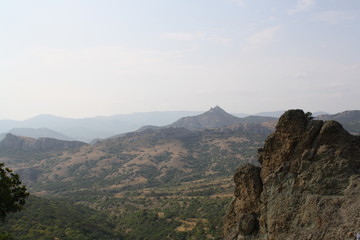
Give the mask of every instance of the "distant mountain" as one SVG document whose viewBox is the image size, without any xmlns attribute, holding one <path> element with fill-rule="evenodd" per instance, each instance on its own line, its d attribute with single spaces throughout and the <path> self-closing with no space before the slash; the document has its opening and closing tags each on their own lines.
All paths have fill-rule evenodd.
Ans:
<svg viewBox="0 0 360 240">
<path fill-rule="evenodd" d="M 353 134 L 355 134 L 359 135 L 360 133 L 360 110 L 348 110 L 350 111 L 346 111 L 335 114 L 329 115 L 321 115 L 316 118 L 316 119 L 323 120 L 333 120 L 337 121 L 342 124 L 343 127 L 348 131 Z"/>
<path fill-rule="evenodd" d="M 245 117 L 250 116 L 250 114 L 240 113 L 231 113 L 231 115 L 241 118 Z"/>
<path fill-rule="evenodd" d="M 249 116 L 240 118 L 228 113 L 218 106 L 215 107 L 211 108 L 206 112 L 198 115 L 192 116 L 184 117 L 171 124 L 164 126 L 154 126 L 150 125 L 144 126 L 136 131 L 139 132 L 146 130 L 152 129 L 152 130 L 168 128 L 182 128 L 190 130 L 197 130 L 210 129 L 239 124 L 247 124 L 251 123 L 262 124 L 267 127 L 274 128 L 278 119 L 273 117 L 255 116 Z"/>
<path fill-rule="evenodd" d="M 14 128 L 4 133 L 0 134 L 0 141 L 5 138 L 5 136 L 9 133 L 10 133 L 17 136 L 21 136 L 33 138 L 42 138 L 40 137 L 47 138 L 54 138 L 56 139 L 69 141 L 73 140 L 73 139 L 61 133 L 52 130 L 47 128 L 40 128 L 36 129 L 32 128 Z"/>
<path fill-rule="evenodd" d="M 33 152 L 40 151 L 66 150 L 79 147 L 86 145 L 86 143 L 78 141 L 67 141 L 50 138 L 41 138 L 35 139 L 33 138 L 16 136 L 10 133 L 0 142 L 0 152 L 5 153 L 23 151 Z"/>
<path fill-rule="evenodd" d="M 264 116 L 278 118 L 286 111 L 284 110 L 280 110 L 282 111 L 276 111 L 264 112 L 260 112 L 253 115 L 255 116 Z M 328 113 L 320 111 L 316 111 L 318 112 L 313 112 L 312 115 L 316 117 L 316 116 L 328 114 Z"/>
<path fill-rule="evenodd" d="M 322 115 L 329 115 L 329 113 L 321 111 L 316 111 L 318 112 L 314 112 L 311 114 L 315 117 Z"/>
<path fill-rule="evenodd" d="M 264 116 L 246 116 L 248 117 L 241 118 L 240 121 L 242 123 L 258 123 L 258 124 L 266 122 L 277 122 L 278 118 L 274 117 Z"/>
<path fill-rule="evenodd" d="M 226 126 L 240 122 L 240 118 L 234 116 L 226 112 L 221 108 L 219 106 L 215 106 L 217 107 L 212 108 L 208 111 L 202 114 L 194 116 L 182 118 L 172 124 L 171 124 L 166 127 L 187 128 L 185 129 L 196 130 L 203 129 L 216 128 Z"/>
<path fill-rule="evenodd" d="M 264 112 L 260 112 L 253 115 L 254 116 L 262 116 L 271 117 L 278 118 L 286 111 L 284 110 L 280 110 L 282 111 L 278 111 Z"/>
<path fill-rule="evenodd" d="M 102 116 L 90 118 L 75 119 L 69 118 L 59 117 L 51 115 L 40 115 L 23 121 L 5 120 L 0 120 L 0 133 L 8 132 L 15 128 L 47 128 L 57 132 L 71 139 L 87 142 L 90 142 L 95 139 L 104 139 L 109 137 L 134 131 L 145 126 L 143 129 L 152 128 L 155 126 L 161 126 L 178 127 L 185 126 L 190 129 L 199 129 L 223 126 L 237 122 L 241 118 L 240 122 L 251 122 L 253 119 L 256 122 L 263 121 L 259 118 L 257 119 L 246 114 L 240 113 L 232 115 L 225 112 L 220 107 L 216 107 L 205 113 L 197 111 L 169 111 L 125 114 L 110 116 Z M 265 112 L 256 114 L 257 117 L 261 116 L 266 117 L 277 117 L 281 114 L 281 110 L 277 112 Z M 56 136 L 49 135 L 53 137 L 66 140 L 67 138 Z M 190 117 L 198 115 L 195 119 Z M 314 112 L 313 116 L 318 116 Z M 30 135 L 32 138 L 37 136 Z"/>
<path fill-rule="evenodd" d="M 160 112 L 156 112 L 138 113 L 109 116 L 102 116 L 90 118 L 76 119 L 59 117 L 51 115 L 41 115 L 22 121 L 4 120 L 0 120 L 0 133 L 7 132 L 14 128 L 49 128 L 73 139 L 88 142 L 97 138 L 105 138 L 119 134 L 133 131 L 145 125 L 154 125 L 161 126 L 170 124 L 182 117 L 196 115 L 202 113 L 195 111 L 168 111 Z"/>
</svg>

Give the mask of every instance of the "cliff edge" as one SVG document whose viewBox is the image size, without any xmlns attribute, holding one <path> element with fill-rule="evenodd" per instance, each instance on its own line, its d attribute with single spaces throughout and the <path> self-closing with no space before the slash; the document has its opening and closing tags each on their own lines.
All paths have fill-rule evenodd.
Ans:
<svg viewBox="0 0 360 240">
<path fill-rule="evenodd" d="M 314 120 L 301 110 L 289 110 L 282 115 L 276 127 L 276 131 L 267 138 L 263 149 L 259 149 L 259 160 L 262 165 L 262 168 L 251 165 L 246 165 L 239 168 L 234 177 L 236 188 L 234 193 L 235 197 L 224 220 L 224 240 L 274 240 L 289 239 L 293 240 L 320 239 L 324 240 L 343 239 L 355 239 L 356 232 L 360 232 L 360 137 L 351 135 L 337 122 L 331 121 Z"/>
</svg>

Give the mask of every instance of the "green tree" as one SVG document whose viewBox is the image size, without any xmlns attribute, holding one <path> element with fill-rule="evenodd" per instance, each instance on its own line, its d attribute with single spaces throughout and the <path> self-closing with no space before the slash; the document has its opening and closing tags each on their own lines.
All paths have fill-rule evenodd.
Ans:
<svg viewBox="0 0 360 240">
<path fill-rule="evenodd" d="M 25 199 L 29 194 L 25 186 L 20 184 L 21 182 L 18 174 L 14 174 L 10 169 L 4 167 L 4 163 L 0 163 L 0 221 L 4 222 L 7 214 L 11 212 L 16 212 L 22 209 L 25 203 Z"/>
</svg>

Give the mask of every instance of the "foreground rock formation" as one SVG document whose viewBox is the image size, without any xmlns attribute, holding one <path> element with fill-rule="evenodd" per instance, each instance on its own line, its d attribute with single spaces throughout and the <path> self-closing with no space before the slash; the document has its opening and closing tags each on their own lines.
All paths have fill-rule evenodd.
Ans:
<svg viewBox="0 0 360 240">
<path fill-rule="evenodd" d="M 224 230 L 225 240 L 261 240 L 293 240 L 320 239 L 324 240 L 345 239 L 355 239 L 356 232 L 360 232 L 360 137 L 352 135 L 345 131 L 340 124 L 334 121 L 328 121 L 314 120 L 301 110 L 290 110 L 283 114 L 278 123 L 275 131 L 266 141 L 263 149 L 259 150 L 259 160 L 262 164 L 262 168 L 251 165 L 246 165 L 239 168 L 234 177 L 236 185 L 235 196 L 224 222 Z"/>
</svg>

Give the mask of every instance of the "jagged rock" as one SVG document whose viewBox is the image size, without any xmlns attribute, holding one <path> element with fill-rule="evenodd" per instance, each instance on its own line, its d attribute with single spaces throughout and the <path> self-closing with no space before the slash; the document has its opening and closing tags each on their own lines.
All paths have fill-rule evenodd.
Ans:
<svg viewBox="0 0 360 240">
<path fill-rule="evenodd" d="M 290 110 L 283 114 L 276 127 L 276 131 L 268 137 L 263 148 L 259 152 L 259 160 L 262 164 L 262 169 L 252 166 L 241 167 L 236 173 L 234 178 L 236 185 L 235 196 L 224 222 L 224 234 L 226 240 L 239 239 L 251 239 L 274 240 L 289 239 L 293 240 L 314 239 L 354 239 L 354 234 L 360 230 L 360 137 L 352 135 L 345 131 L 339 123 L 332 121 L 311 120 L 302 110 Z"/>
<path fill-rule="evenodd" d="M 225 220 L 224 226 L 225 236 L 233 232 L 237 233 L 241 233 L 244 235 L 248 235 L 257 230 L 258 226 L 258 222 L 257 218 L 259 213 L 259 204 L 258 200 L 262 191 L 262 183 L 260 177 L 260 167 L 255 166 L 248 164 L 240 167 L 235 174 L 234 179 L 236 186 L 235 193 L 234 191 L 235 198 L 231 204 L 230 209 L 228 216 Z M 230 237 L 229 240 L 234 238 Z"/>
</svg>

